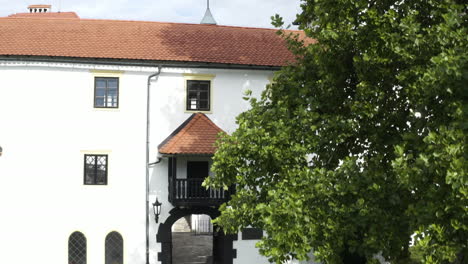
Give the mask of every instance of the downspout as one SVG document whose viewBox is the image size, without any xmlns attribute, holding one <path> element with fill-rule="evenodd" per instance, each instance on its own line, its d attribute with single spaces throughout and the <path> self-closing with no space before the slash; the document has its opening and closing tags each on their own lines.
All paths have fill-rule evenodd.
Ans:
<svg viewBox="0 0 468 264">
<path fill-rule="evenodd" d="M 155 162 L 147 164 L 150 166 L 152 166 L 161 162 L 162 161 L 162 157 L 157 157 L 157 160 Z"/>
<path fill-rule="evenodd" d="M 150 134 L 150 93 L 151 79 L 156 77 L 155 81 L 157 81 L 161 72 L 162 66 L 159 64 L 157 72 L 148 76 L 147 85 L 147 93 L 146 120 L 146 161 L 145 165 L 146 169 L 146 264 L 150 264 L 149 259 L 149 188 L 149 165 L 150 167 L 149 161 L 150 145 L 149 147 L 150 141 L 149 142 Z"/>
</svg>

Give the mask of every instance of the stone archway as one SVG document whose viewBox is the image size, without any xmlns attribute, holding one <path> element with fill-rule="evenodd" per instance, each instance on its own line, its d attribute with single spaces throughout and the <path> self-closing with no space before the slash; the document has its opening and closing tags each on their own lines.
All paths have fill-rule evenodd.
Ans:
<svg viewBox="0 0 468 264">
<path fill-rule="evenodd" d="M 216 208 L 208 207 L 196 207 L 192 208 L 174 208 L 169 212 L 169 216 L 164 223 L 160 223 L 156 238 L 157 242 L 161 243 L 161 252 L 158 253 L 158 259 L 163 264 L 172 264 L 172 232 L 171 227 L 180 218 L 188 215 L 197 214 L 204 214 L 210 216 L 212 220 L 219 216 L 219 212 Z M 222 260 L 220 263 L 225 264 L 233 264 L 233 241 L 235 236 L 224 235 L 221 231 L 217 243 L 214 247 Z"/>
</svg>

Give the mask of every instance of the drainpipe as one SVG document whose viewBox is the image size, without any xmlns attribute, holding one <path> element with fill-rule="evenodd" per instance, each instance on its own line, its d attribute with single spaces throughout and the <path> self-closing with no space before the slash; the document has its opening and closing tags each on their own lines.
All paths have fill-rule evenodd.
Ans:
<svg viewBox="0 0 468 264">
<path fill-rule="evenodd" d="M 147 110 L 146 121 L 146 161 L 145 165 L 146 169 L 146 264 L 150 264 L 149 259 L 149 165 L 150 167 L 149 159 L 150 145 L 149 147 L 150 127 L 150 93 L 151 79 L 155 77 L 157 81 L 161 72 L 162 67 L 160 64 L 157 72 L 148 76 L 147 85 L 147 101 L 146 112 Z"/>
<path fill-rule="evenodd" d="M 157 157 L 157 160 L 154 162 L 152 163 L 147 164 L 150 166 L 151 166 L 155 165 L 161 162 L 162 161 L 162 157 Z"/>
</svg>

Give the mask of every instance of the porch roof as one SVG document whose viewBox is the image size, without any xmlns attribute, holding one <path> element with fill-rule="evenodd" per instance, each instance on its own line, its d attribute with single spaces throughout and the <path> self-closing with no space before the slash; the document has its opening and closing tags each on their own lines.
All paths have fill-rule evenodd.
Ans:
<svg viewBox="0 0 468 264">
<path fill-rule="evenodd" d="M 163 141 L 158 147 L 160 153 L 167 155 L 213 155 L 216 150 L 215 143 L 218 138 L 218 133 L 226 133 L 215 124 L 203 113 L 194 113 Z"/>
</svg>

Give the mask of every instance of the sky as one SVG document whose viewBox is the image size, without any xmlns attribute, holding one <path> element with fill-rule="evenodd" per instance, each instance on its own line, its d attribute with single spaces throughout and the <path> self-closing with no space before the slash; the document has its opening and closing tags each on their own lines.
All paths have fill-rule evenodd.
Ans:
<svg viewBox="0 0 468 264">
<path fill-rule="evenodd" d="M 168 22 L 187 23 L 199 23 L 203 17 L 206 9 L 207 0 L 0 0 L 0 18 L 15 13 L 27 12 L 27 6 L 33 4 L 51 4 L 53 12 L 61 11 L 63 12 L 74 11 L 82 18 L 103 19 L 136 20 Z M 218 25 L 273 28 L 270 17 L 275 14 L 280 14 L 283 18 L 286 25 L 290 24 L 294 21 L 296 14 L 300 12 L 300 0 L 210 0 L 210 9 Z"/>
</svg>

